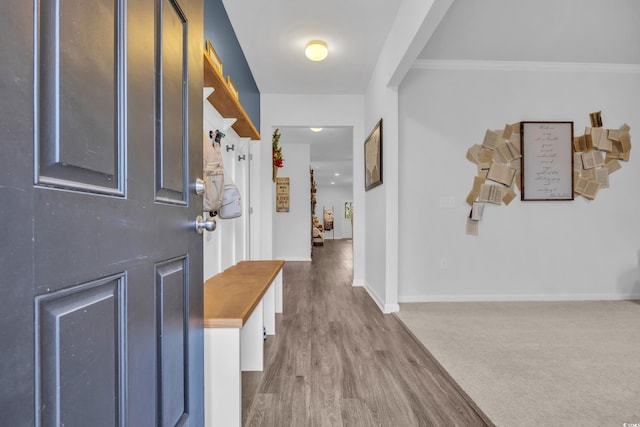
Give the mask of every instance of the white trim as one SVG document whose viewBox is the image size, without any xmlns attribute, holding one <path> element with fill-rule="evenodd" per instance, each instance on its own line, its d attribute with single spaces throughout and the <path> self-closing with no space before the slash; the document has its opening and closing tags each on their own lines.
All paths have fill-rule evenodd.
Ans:
<svg viewBox="0 0 640 427">
<path fill-rule="evenodd" d="M 312 261 L 311 257 L 281 257 L 277 256 L 273 259 L 280 259 L 286 261 L 304 261 L 308 262 Z"/>
<path fill-rule="evenodd" d="M 577 301 L 628 300 L 635 300 L 640 299 L 640 293 L 632 293 L 628 294 L 546 294 L 498 295 L 431 295 L 399 296 L 399 303 L 427 302 L 497 302 L 520 301 Z"/>
<path fill-rule="evenodd" d="M 384 313 L 384 307 L 382 301 L 375 292 L 365 280 L 363 287 L 382 312 Z"/>
<path fill-rule="evenodd" d="M 365 282 L 363 280 L 359 279 L 354 279 L 352 283 L 352 286 L 355 287 L 363 287 L 365 286 Z"/>
<path fill-rule="evenodd" d="M 587 72 L 592 72 L 622 74 L 640 74 L 640 64 L 621 64 L 599 63 L 580 63 L 546 62 L 508 61 L 457 60 L 423 60 L 419 59 L 414 62 L 413 69 L 438 70 L 462 70 L 477 71 L 481 70 L 492 71 L 526 71 L 549 72 L 568 72 L 572 73 Z"/>
<path fill-rule="evenodd" d="M 392 313 L 401 311 L 399 304 L 391 304 L 383 303 L 382 301 L 375 292 L 368 284 L 365 280 L 364 285 L 356 285 L 354 280 L 354 286 L 363 286 L 369 295 L 383 313 L 386 314 Z"/>
<path fill-rule="evenodd" d="M 398 312 L 400 311 L 400 307 L 399 304 L 385 304 L 384 313 L 387 314 Z"/>
</svg>

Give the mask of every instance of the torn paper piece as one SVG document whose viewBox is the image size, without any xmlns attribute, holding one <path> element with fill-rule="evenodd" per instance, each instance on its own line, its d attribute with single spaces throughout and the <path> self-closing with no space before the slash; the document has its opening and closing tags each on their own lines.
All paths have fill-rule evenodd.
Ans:
<svg viewBox="0 0 640 427">
<path fill-rule="evenodd" d="M 604 163 L 601 152 L 597 150 L 592 150 L 581 153 L 583 169 L 591 169 L 597 167 L 603 166 Z"/>
<path fill-rule="evenodd" d="M 475 164 L 479 163 L 478 158 L 479 155 L 482 150 L 482 146 L 478 144 L 475 144 L 467 150 L 466 157 L 469 161 Z"/>
<path fill-rule="evenodd" d="M 602 124 L 601 111 L 597 111 L 589 114 L 591 125 L 593 127 L 602 127 Z"/>
<path fill-rule="evenodd" d="M 482 145 L 486 148 L 491 150 L 495 149 L 496 144 L 498 143 L 499 137 L 498 133 L 495 133 L 497 132 L 491 130 L 487 130 L 485 134 L 485 137 Z"/>
<path fill-rule="evenodd" d="M 510 124 L 506 124 L 504 129 L 502 133 L 502 138 L 506 140 L 509 140 L 511 137 L 513 133 L 513 129 L 511 125 Z"/>
<path fill-rule="evenodd" d="M 516 195 L 515 191 L 511 188 L 510 188 L 505 191 L 503 195 L 502 201 L 505 205 L 509 205 L 512 200 L 516 197 Z"/>
<path fill-rule="evenodd" d="M 470 218 L 475 221 L 478 221 L 482 219 L 483 212 L 484 208 L 484 203 L 478 202 L 474 202 L 471 209 Z"/>
<path fill-rule="evenodd" d="M 618 170 L 622 167 L 617 159 L 610 158 L 608 155 L 605 159 L 605 163 L 604 167 L 608 170 L 608 174 L 610 175 Z"/>
<path fill-rule="evenodd" d="M 593 147 L 592 140 L 590 134 L 588 140 L 587 139 L 587 135 L 580 135 L 582 136 L 574 137 L 573 141 L 574 151 L 577 152 L 581 152 L 589 150 L 594 148 Z"/>
<path fill-rule="evenodd" d="M 573 163 L 573 167 L 574 171 L 579 172 L 583 170 L 581 153 L 577 152 L 575 152 L 574 155 Z"/>
<path fill-rule="evenodd" d="M 600 185 L 600 189 L 607 188 L 609 188 L 609 172 L 607 168 L 597 168 L 599 169 L 595 169 L 595 181 L 599 183 Z"/>
<path fill-rule="evenodd" d="M 591 128 L 591 135 L 593 148 L 595 148 L 599 150 L 604 151 L 611 152 L 612 141 L 608 139 L 607 135 L 608 133 L 606 129 L 600 128 Z"/>
<path fill-rule="evenodd" d="M 588 180 L 582 177 L 580 177 L 575 185 L 575 192 L 580 195 L 590 200 L 594 200 L 597 194 L 600 187 L 600 185 L 597 181 Z"/>
<path fill-rule="evenodd" d="M 512 141 L 506 141 L 508 142 L 498 144 L 495 149 L 496 153 L 502 158 L 499 161 L 502 163 L 508 163 L 514 160 L 514 159 L 518 159 L 522 157 L 520 150 Z"/>
<path fill-rule="evenodd" d="M 491 164 L 491 163 L 488 162 L 486 163 L 482 162 L 484 163 L 479 163 L 477 167 L 477 176 L 481 177 L 486 178 L 490 168 Z"/>
<path fill-rule="evenodd" d="M 502 203 L 502 199 L 504 191 L 504 187 L 496 185 L 488 184 L 483 184 L 480 189 L 480 193 L 478 197 L 478 201 L 482 202 L 486 202 L 499 205 Z"/>
<path fill-rule="evenodd" d="M 471 206 L 472 206 L 474 201 L 478 198 L 480 191 L 482 185 L 486 182 L 485 178 L 476 176 L 475 178 L 474 176 L 474 183 L 472 189 L 467 197 L 466 202 Z"/>
<path fill-rule="evenodd" d="M 469 235 L 478 235 L 478 228 L 479 222 L 477 221 L 472 220 L 471 218 L 467 218 L 466 227 L 466 234 Z"/>
<path fill-rule="evenodd" d="M 591 168 L 593 169 L 583 170 L 580 175 L 580 176 L 588 180 L 595 180 L 595 168 Z"/>
<path fill-rule="evenodd" d="M 499 163 L 492 163 L 487 175 L 487 179 L 504 185 L 510 188 L 513 184 L 513 182 L 516 172 L 516 170 L 508 166 L 503 165 Z"/>
<path fill-rule="evenodd" d="M 514 179 L 516 187 L 517 187 L 519 192 L 522 192 L 522 175 L 520 171 L 519 170 L 516 174 L 515 179 Z"/>
</svg>

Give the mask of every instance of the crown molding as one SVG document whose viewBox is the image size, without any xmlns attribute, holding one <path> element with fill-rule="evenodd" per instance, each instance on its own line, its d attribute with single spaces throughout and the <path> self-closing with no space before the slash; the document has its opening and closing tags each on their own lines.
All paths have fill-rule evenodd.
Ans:
<svg viewBox="0 0 640 427">
<path fill-rule="evenodd" d="M 579 63 L 545 62 L 509 61 L 456 60 L 429 60 L 417 59 L 413 66 L 414 69 L 433 70 L 456 70 L 479 71 L 525 71 L 548 72 L 595 73 L 634 74 L 640 74 L 640 64 L 621 64 L 599 63 Z"/>
</svg>

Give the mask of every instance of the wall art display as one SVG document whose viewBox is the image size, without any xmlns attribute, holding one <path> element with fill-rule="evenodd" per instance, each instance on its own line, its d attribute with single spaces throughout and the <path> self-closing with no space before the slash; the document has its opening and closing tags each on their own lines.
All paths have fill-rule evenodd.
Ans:
<svg viewBox="0 0 640 427">
<path fill-rule="evenodd" d="M 365 141 L 364 147 L 365 165 L 365 192 L 377 186 L 382 184 L 383 173 L 382 136 L 382 119 L 380 119 Z"/>
<path fill-rule="evenodd" d="M 288 177 L 275 177 L 276 187 L 276 212 L 289 212 L 290 202 L 290 185 Z"/>
<path fill-rule="evenodd" d="M 521 200 L 573 200 L 573 122 L 521 122 L 522 183 Z"/>
<path fill-rule="evenodd" d="M 600 190 L 609 188 L 610 175 L 622 168 L 621 162 L 628 162 L 630 158 L 631 144 L 630 127 L 626 123 L 615 129 L 603 127 L 601 111 L 589 113 L 591 127 L 586 127 L 583 135 L 573 136 L 573 122 L 519 122 L 505 125 L 504 129 L 486 130 L 482 144 L 474 144 L 467 150 L 466 157 L 476 167 L 476 175 L 466 201 L 471 208 L 466 220 L 466 234 L 477 236 L 485 205 L 509 205 L 516 197 L 516 189 L 520 192 L 521 200 L 574 200 L 578 195 L 589 201 L 593 201 Z"/>
</svg>

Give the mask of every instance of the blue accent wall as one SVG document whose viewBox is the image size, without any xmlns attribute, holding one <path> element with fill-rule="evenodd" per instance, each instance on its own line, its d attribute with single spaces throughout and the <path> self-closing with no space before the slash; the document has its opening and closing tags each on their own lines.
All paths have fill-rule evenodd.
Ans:
<svg viewBox="0 0 640 427">
<path fill-rule="evenodd" d="M 204 33 L 205 41 L 210 40 L 223 64 L 223 71 L 225 76 L 230 75 L 239 93 L 239 99 L 244 109 L 256 128 L 260 133 L 260 94 L 254 78 L 238 41 L 223 4 L 222 0 L 204 0 Z"/>
</svg>

